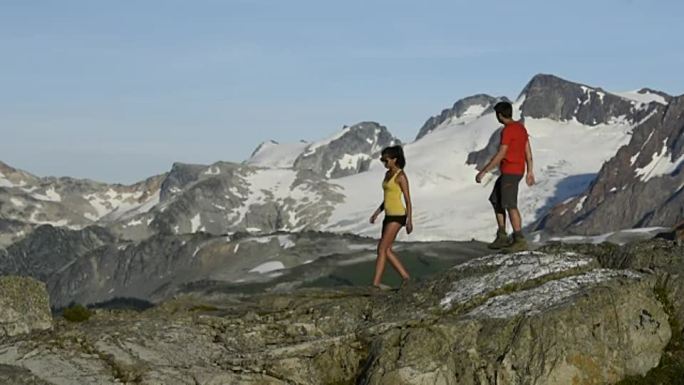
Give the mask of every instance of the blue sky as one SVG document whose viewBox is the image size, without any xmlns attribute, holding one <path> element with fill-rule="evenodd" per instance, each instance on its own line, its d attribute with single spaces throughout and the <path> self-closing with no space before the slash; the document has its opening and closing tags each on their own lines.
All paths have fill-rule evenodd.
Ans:
<svg viewBox="0 0 684 385">
<path fill-rule="evenodd" d="M 680 30 L 684 17 L 684 2 L 672 0 L 476 1 L 383 1 L 151 0 L 69 1 L 0 0 L 0 160 L 41 176 L 62 175 L 128 183 L 169 170 L 173 162 L 210 163 L 220 160 L 243 161 L 262 140 L 272 139 L 282 142 L 321 139 L 348 125 L 365 120 L 379 121 L 404 141 L 412 140 L 425 120 L 466 95 L 478 93 L 515 97 L 535 73 L 552 73 L 572 80 L 618 91 L 649 87 L 677 95 L 684 93 L 684 53 Z"/>
</svg>

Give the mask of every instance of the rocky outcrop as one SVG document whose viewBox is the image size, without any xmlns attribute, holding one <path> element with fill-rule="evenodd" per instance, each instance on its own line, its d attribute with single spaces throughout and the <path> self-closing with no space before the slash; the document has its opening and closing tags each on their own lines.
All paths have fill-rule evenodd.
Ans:
<svg viewBox="0 0 684 385">
<path fill-rule="evenodd" d="M 7 336 L 14 336 L 28 333 L 32 331 L 38 331 L 50 329 L 52 326 L 52 316 L 50 312 L 48 295 L 44 284 L 35 280 L 30 278 L 10 276 L 0 277 L 0 338 Z"/>
<path fill-rule="evenodd" d="M 672 306 L 672 315 L 681 329 L 676 331 L 680 336 L 684 329 L 684 246 L 675 242 L 659 239 L 650 241 L 634 243 L 623 246 L 618 246 L 608 243 L 593 245 L 588 244 L 574 245 L 551 244 L 542 249 L 547 252 L 557 252 L 561 250 L 570 250 L 574 252 L 597 256 L 599 263 L 606 268 L 613 269 L 626 269 L 649 272 L 655 280 L 655 287 L 662 301 Z"/>
<path fill-rule="evenodd" d="M 445 109 L 438 115 L 430 117 L 424 124 L 417 135 L 416 141 L 433 131 L 442 124 L 465 124 L 474 120 L 484 114 L 492 111 L 494 105 L 501 100 L 508 100 L 505 98 L 497 98 L 484 94 L 479 94 L 464 98 L 458 101 L 450 108 Z"/>
<path fill-rule="evenodd" d="M 385 147 L 400 144 L 399 140 L 393 137 L 387 128 L 375 122 L 362 122 L 349 127 L 346 127 L 336 135 L 321 142 L 313 143 L 307 146 L 302 154 L 298 156 L 294 163 L 293 168 L 300 170 L 309 170 L 326 178 L 337 178 L 357 174 L 367 170 L 370 163 Z"/>
<path fill-rule="evenodd" d="M 21 239 L 33 231 L 35 225 L 30 224 L 22 221 L 11 219 L 4 219 L 0 218 L 0 248 L 5 247 Z"/>
<path fill-rule="evenodd" d="M 51 385 L 47 382 L 42 380 L 38 377 L 32 374 L 30 370 L 14 366 L 0 364 L 0 383 L 5 384 L 37 385 Z"/>
<path fill-rule="evenodd" d="M 87 323 L 76 326 L 60 322 L 52 333 L 6 342 L 0 347 L 0 363 L 19 370 L 28 369 L 41 380 L 51 384 L 133 382 L 141 384 L 410 384 L 611 384 L 629 375 L 643 375 L 657 365 L 673 331 L 657 290 L 659 271 L 625 269 L 619 258 L 602 249 L 588 249 L 583 254 L 560 247 L 539 252 L 487 256 L 462 263 L 436 277 L 398 292 L 378 292 L 360 288 L 338 289 L 308 289 L 291 292 L 235 296 L 215 290 L 178 298 L 145 312 L 99 310 Z M 661 253 L 662 261 L 681 259 L 681 250 L 673 250 L 669 244 L 649 243 L 640 247 Z M 640 266 L 634 259 L 629 265 Z"/>
<path fill-rule="evenodd" d="M 536 229 L 544 229 L 553 233 L 576 234 L 595 234 L 635 227 L 670 227 L 678 223 L 684 215 L 684 173 L 681 172 L 684 165 L 684 96 L 673 99 L 667 107 L 657 107 L 649 118 L 635 128 L 630 143 L 619 149 L 616 155 L 603 166 L 589 189 L 580 195 L 555 207 L 536 225 Z"/>
</svg>

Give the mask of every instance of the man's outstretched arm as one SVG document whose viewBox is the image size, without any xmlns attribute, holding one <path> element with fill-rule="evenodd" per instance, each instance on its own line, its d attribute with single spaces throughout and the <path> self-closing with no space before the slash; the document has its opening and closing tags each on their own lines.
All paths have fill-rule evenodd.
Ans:
<svg viewBox="0 0 684 385">
<path fill-rule="evenodd" d="M 486 173 L 490 171 L 499 165 L 506 155 L 508 149 L 508 145 L 502 144 L 499 148 L 498 152 L 485 166 L 476 176 L 476 182 L 481 184 L 482 179 Z"/>
</svg>

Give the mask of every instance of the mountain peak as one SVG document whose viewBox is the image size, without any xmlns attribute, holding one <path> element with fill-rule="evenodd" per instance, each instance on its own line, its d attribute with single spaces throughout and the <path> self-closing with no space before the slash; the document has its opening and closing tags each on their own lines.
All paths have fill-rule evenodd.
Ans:
<svg viewBox="0 0 684 385">
<path fill-rule="evenodd" d="M 309 170 L 329 178 L 337 178 L 362 172 L 368 170 L 370 159 L 385 147 L 401 143 L 401 141 L 394 137 L 385 126 L 373 121 L 363 121 L 350 126 L 344 126 L 341 131 L 323 140 L 312 143 L 306 147 L 303 153 L 299 155 L 294 163 L 294 168 L 302 170 Z"/>
<path fill-rule="evenodd" d="M 552 74 L 547 74 L 541 73 L 532 77 L 532 78 L 527 84 L 519 96 L 518 99 L 522 97 L 526 97 L 531 94 L 534 95 L 540 92 L 545 92 L 551 89 L 578 89 L 606 93 L 600 88 L 591 86 L 584 84 L 571 81 Z"/>
<path fill-rule="evenodd" d="M 457 124 L 466 124 L 480 116 L 490 111 L 497 102 L 501 100 L 508 100 L 505 98 L 498 98 L 485 94 L 476 94 L 460 99 L 450 108 L 445 109 L 438 115 L 430 117 L 424 124 L 417 135 L 416 140 L 420 139 L 431 132 L 439 126 L 446 122 Z"/>
<path fill-rule="evenodd" d="M 614 123 L 622 119 L 628 119 L 635 123 L 647 116 L 655 107 L 649 104 L 641 103 L 623 96 L 607 92 L 602 89 L 566 80 L 554 75 L 540 74 L 533 77 L 521 93 L 519 99 L 524 101 L 521 107 L 522 116 L 540 119 L 544 118 L 559 121 L 568 121 L 575 120 L 582 124 L 593 126 Z"/>
<path fill-rule="evenodd" d="M 29 173 L 22 170 L 17 169 L 1 161 L 0 162 L 0 187 L 19 187 L 35 183 L 39 178 Z"/>
<path fill-rule="evenodd" d="M 642 88 L 637 91 L 637 93 L 642 94 L 652 94 L 659 95 L 666 98 L 672 98 L 672 96 L 662 91 L 657 90 L 649 88 Z"/>
<path fill-rule="evenodd" d="M 280 143 L 274 140 L 269 140 L 263 142 L 254 150 L 249 159 L 242 163 L 253 166 L 271 168 L 291 168 L 297 158 L 310 143 L 303 140 L 295 143 Z"/>
<path fill-rule="evenodd" d="M 276 141 L 271 139 L 263 142 L 259 144 L 250 156 L 250 158 L 254 158 L 258 153 L 265 149 L 270 147 L 279 145 L 279 142 Z"/>
</svg>

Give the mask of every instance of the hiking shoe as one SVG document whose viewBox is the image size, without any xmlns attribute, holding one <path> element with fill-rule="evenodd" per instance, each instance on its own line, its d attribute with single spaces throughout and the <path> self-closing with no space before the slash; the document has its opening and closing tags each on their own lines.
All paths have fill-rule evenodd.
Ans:
<svg viewBox="0 0 684 385">
<path fill-rule="evenodd" d="M 400 289 L 406 289 L 410 286 L 412 282 L 410 278 L 405 278 L 407 279 L 403 279 L 401 285 L 400 284 Z"/>
<path fill-rule="evenodd" d="M 382 284 L 377 285 L 373 285 L 372 287 L 377 290 L 382 291 L 392 291 L 393 289 L 392 287 L 381 283 Z"/>
<path fill-rule="evenodd" d="M 528 247 L 527 242 L 524 236 L 520 234 L 514 234 L 513 241 L 510 245 L 511 246 L 506 247 L 506 252 L 516 252 L 527 251 Z"/>
<path fill-rule="evenodd" d="M 502 249 L 507 247 L 511 244 L 509 239 L 505 231 L 498 231 L 496 235 L 496 239 L 491 243 L 490 242 L 487 246 L 489 249 L 496 250 Z"/>
</svg>

